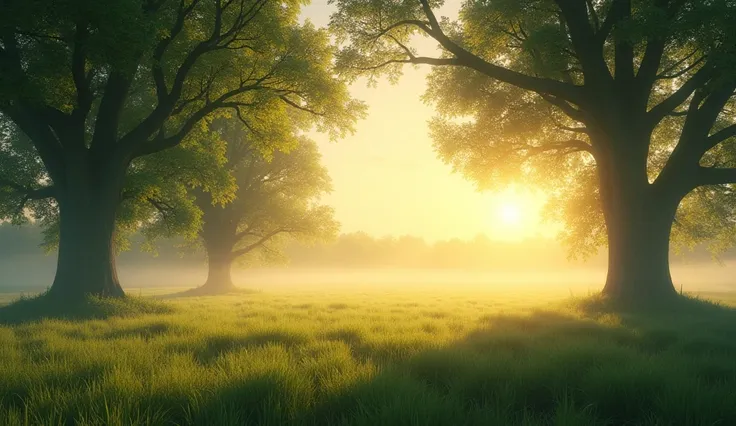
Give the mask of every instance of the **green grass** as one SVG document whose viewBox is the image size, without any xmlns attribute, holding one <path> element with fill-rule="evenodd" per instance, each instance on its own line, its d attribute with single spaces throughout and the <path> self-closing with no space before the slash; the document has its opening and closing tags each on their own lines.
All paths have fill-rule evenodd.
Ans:
<svg viewBox="0 0 736 426">
<path fill-rule="evenodd" d="M 263 291 L 222 296 L 155 300 L 135 296 L 124 302 L 89 300 L 84 305 L 60 307 L 42 299 L 28 299 L 0 310 L 0 424 L 70 424 L 121 425 L 140 424 L 367 425 L 736 425 L 736 311 L 692 299 L 649 313 L 622 311 L 595 297 L 571 299 L 553 295 L 498 293 L 453 288 L 403 291 L 364 290 Z M 734 303 L 733 295 L 707 295 Z"/>
</svg>

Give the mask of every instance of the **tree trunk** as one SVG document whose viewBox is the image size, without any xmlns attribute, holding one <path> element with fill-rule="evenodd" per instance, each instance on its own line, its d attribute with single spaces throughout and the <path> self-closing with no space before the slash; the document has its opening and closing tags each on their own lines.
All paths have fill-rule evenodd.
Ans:
<svg viewBox="0 0 736 426">
<path fill-rule="evenodd" d="M 91 161 L 77 163 L 77 167 L 72 166 L 63 185 L 55 184 L 61 190 L 57 197 L 59 208 L 59 239 L 57 269 L 54 281 L 49 291 L 53 297 L 78 299 L 88 295 L 111 297 L 124 297 L 124 292 L 118 280 L 115 263 L 114 240 L 116 215 L 120 201 L 120 194 L 124 172 L 114 168 L 104 167 Z"/>
<path fill-rule="evenodd" d="M 236 242 L 237 222 L 232 216 L 232 204 L 225 207 L 212 204 L 208 196 L 203 193 L 196 198 L 204 214 L 202 231 L 200 235 L 207 253 L 208 261 L 208 277 L 206 283 L 200 288 L 203 293 L 221 293 L 235 289 L 231 276 L 231 269 L 234 258 L 232 253 Z"/>
<path fill-rule="evenodd" d="M 670 234 L 676 208 L 666 204 L 642 200 L 638 205 L 622 205 L 610 210 L 606 216 L 609 246 L 607 278 L 603 293 L 612 297 L 626 301 L 646 304 L 668 299 L 676 294 L 669 268 L 669 250 Z"/>
<path fill-rule="evenodd" d="M 232 257 L 230 255 L 229 250 L 227 253 L 223 252 L 212 251 L 208 249 L 208 275 L 207 280 L 202 287 L 203 290 L 214 293 L 226 292 L 235 288 L 231 276 Z"/>
<path fill-rule="evenodd" d="M 671 298 L 677 294 L 670 274 L 669 261 L 669 246 L 671 229 L 680 198 L 666 191 L 661 187 L 648 182 L 646 172 L 646 155 L 643 162 L 633 163 L 630 156 L 618 153 L 613 158 L 616 162 L 599 161 L 600 192 L 608 238 L 608 267 L 607 278 L 603 293 L 609 296 L 626 302 L 648 304 Z"/>
</svg>

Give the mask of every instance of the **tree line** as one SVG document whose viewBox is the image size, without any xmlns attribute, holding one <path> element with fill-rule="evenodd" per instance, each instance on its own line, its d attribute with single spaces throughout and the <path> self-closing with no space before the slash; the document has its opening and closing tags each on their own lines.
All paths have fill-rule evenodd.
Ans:
<svg viewBox="0 0 736 426">
<path fill-rule="evenodd" d="M 335 0 L 329 28 L 321 30 L 299 20 L 302 2 L 261 0 L 115 0 L 107 3 L 84 0 L 7 0 L 0 5 L 0 217 L 20 225 L 34 219 L 45 227 L 47 244 L 58 249 L 57 272 L 48 297 L 124 296 L 115 270 L 115 256 L 133 232 L 141 232 L 151 240 L 177 235 L 207 247 L 213 281 L 228 287 L 227 264 L 240 254 L 290 232 L 314 239 L 335 233 L 329 210 L 316 200 L 328 188 L 323 172 L 294 178 L 295 185 L 308 177 L 310 184 L 290 195 L 278 188 L 281 176 L 268 170 L 279 155 L 309 147 L 303 132 L 315 128 L 339 140 L 365 114 L 364 104 L 351 98 L 347 86 L 360 78 L 371 84 L 381 77 L 396 83 L 405 65 L 431 66 L 424 98 L 437 111 L 429 126 L 438 157 L 485 189 L 502 187 L 512 181 L 535 184 L 549 194 L 548 214 L 565 225 L 561 237 L 574 253 L 585 254 L 608 245 L 608 273 L 603 292 L 611 297 L 633 301 L 666 299 L 676 295 L 669 268 L 671 245 L 709 244 L 715 252 L 732 246 L 736 237 L 733 185 L 736 181 L 736 31 L 736 6 L 732 0 L 466 0 L 456 20 L 436 16 L 441 3 L 427 0 Z M 420 36 L 437 43 L 439 53 L 428 57 L 415 47 Z M 257 195 L 246 189 L 252 175 L 259 175 Z"/>
<path fill-rule="evenodd" d="M 520 241 L 506 241 L 494 240 L 482 235 L 466 240 L 456 238 L 447 240 L 431 241 L 411 235 L 375 237 L 364 232 L 342 233 L 335 238 L 304 238 L 298 234 L 287 234 L 287 238 L 239 251 L 226 266 L 210 261 L 214 267 L 208 268 L 210 276 L 222 273 L 225 279 L 219 282 L 231 285 L 229 267 L 241 269 L 262 268 L 330 269 L 334 270 L 374 268 L 403 269 L 468 269 L 510 272 L 517 271 L 563 271 L 575 268 L 605 268 L 606 260 L 604 252 L 582 259 L 570 259 L 569 253 L 560 241 L 542 237 Z M 207 260 L 208 252 L 202 244 L 192 245 L 180 238 L 159 241 L 154 252 L 134 249 L 148 243 L 143 235 L 132 237 L 133 250 L 121 256 L 127 268 L 158 266 L 166 268 L 188 268 Z M 0 229 L 0 251 L 0 261 L 5 260 L 7 264 L 17 261 L 27 262 L 40 259 L 42 253 L 38 246 L 42 236 L 40 228 L 31 226 L 22 228 L 4 225 Z M 706 264 L 714 261 L 712 252 L 705 245 L 670 253 L 674 264 Z M 736 249 L 732 248 L 718 255 L 716 260 L 726 263 L 736 261 Z M 12 283 L 0 283 L 22 286 L 22 282 Z"/>
</svg>

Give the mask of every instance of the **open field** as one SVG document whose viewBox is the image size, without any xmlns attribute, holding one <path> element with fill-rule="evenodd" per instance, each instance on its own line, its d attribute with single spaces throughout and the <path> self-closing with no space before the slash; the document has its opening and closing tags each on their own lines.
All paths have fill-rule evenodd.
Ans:
<svg viewBox="0 0 736 426">
<path fill-rule="evenodd" d="M 399 425 L 623 425 L 736 425 L 736 312 L 725 305 L 736 305 L 736 293 L 708 293 L 700 296 L 722 301 L 722 307 L 691 300 L 647 315 L 618 312 L 594 297 L 570 298 L 569 294 L 546 291 L 488 291 L 473 287 L 438 287 L 393 290 L 387 286 L 350 288 L 276 289 L 214 297 L 164 298 L 172 289 L 149 291 L 126 302 L 91 301 L 82 307 L 49 308 L 31 300 L 0 310 L 0 424 L 83 424 L 126 425 L 130 424 Z M 39 320 L 35 313 L 42 309 L 56 318 Z M 12 296 L 0 297 L 0 304 L 7 303 Z"/>
</svg>

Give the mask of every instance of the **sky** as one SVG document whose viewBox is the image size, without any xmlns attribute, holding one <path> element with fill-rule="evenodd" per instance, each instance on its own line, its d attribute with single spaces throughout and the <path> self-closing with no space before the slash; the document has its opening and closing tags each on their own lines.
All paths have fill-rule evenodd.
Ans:
<svg viewBox="0 0 736 426">
<path fill-rule="evenodd" d="M 351 86 L 352 96 L 368 104 L 368 117 L 357 124 L 356 133 L 337 142 L 331 142 L 323 135 L 314 134 L 333 182 L 333 192 L 323 200 L 334 207 L 343 232 L 363 231 L 378 236 L 416 235 L 431 240 L 458 238 L 467 240 L 483 233 L 491 239 L 512 240 L 532 238 L 540 234 L 549 235 L 549 228 L 539 224 L 539 211 L 543 203 L 540 197 L 521 190 L 508 190 L 497 193 L 479 193 L 471 182 L 438 159 L 433 149 L 427 122 L 433 115 L 433 108 L 420 100 L 425 88 L 425 77 L 429 71 L 428 67 L 416 68 L 406 66 L 403 78 L 394 86 L 385 81 L 370 89 L 361 80 Z M 303 10 L 302 18 L 325 27 L 334 8 L 324 0 L 316 0 Z M 453 15 L 458 3 L 450 1 L 440 12 L 441 16 Z M 421 49 L 433 49 L 433 44 L 427 40 Z"/>
</svg>

